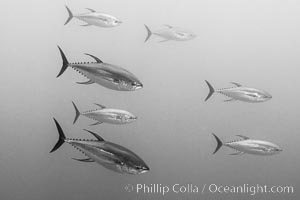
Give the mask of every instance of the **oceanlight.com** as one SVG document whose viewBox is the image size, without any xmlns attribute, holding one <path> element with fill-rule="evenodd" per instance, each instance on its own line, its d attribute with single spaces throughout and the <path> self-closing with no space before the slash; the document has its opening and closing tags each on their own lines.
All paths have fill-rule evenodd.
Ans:
<svg viewBox="0 0 300 200">
<path fill-rule="evenodd" d="M 205 184 L 200 186 L 193 184 L 176 184 L 172 185 L 160 184 L 138 184 L 134 185 L 128 184 L 124 187 L 127 192 L 132 192 L 138 194 L 146 194 L 167 195 L 168 193 L 187 194 L 205 194 L 209 193 L 214 194 L 243 194 L 247 195 L 266 194 L 294 194 L 294 186 L 276 186 L 258 185 L 260 184 L 252 185 L 247 184 L 239 185 L 233 185 L 229 186 L 213 184 Z"/>
</svg>

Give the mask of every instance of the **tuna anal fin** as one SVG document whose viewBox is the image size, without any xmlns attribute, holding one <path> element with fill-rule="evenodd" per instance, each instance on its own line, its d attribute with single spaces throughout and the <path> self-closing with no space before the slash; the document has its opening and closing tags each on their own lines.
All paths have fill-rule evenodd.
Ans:
<svg viewBox="0 0 300 200">
<path fill-rule="evenodd" d="M 234 99 L 226 99 L 228 100 L 224 100 L 224 102 L 231 102 L 236 100 Z"/>
<path fill-rule="evenodd" d="M 237 87 L 241 87 L 242 85 L 238 83 L 234 82 L 230 82 L 233 84 L 237 86 Z"/>
<path fill-rule="evenodd" d="M 85 82 L 75 82 L 78 84 L 93 84 L 95 82 L 91 80 L 89 80 Z"/>
<path fill-rule="evenodd" d="M 104 141 L 104 139 L 97 134 L 91 131 L 84 129 L 82 129 L 90 133 L 95 137 L 99 140 L 97 141 Z"/>
<path fill-rule="evenodd" d="M 97 57 L 90 54 L 85 53 L 85 55 L 87 55 L 95 59 L 97 63 L 103 63 L 103 61 L 102 61 L 98 58 Z"/>
<path fill-rule="evenodd" d="M 102 124 L 104 122 L 98 122 L 100 121 L 97 122 L 89 125 L 92 126 Z"/>
<path fill-rule="evenodd" d="M 98 106 L 102 109 L 106 108 L 106 107 L 100 104 L 96 103 L 93 103 Z"/>
<path fill-rule="evenodd" d="M 169 39 L 164 40 L 158 42 L 161 43 L 169 41 Z"/>
<path fill-rule="evenodd" d="M 85 8 L 88 10 L 92 12 L 97 12 L 94 10 L 89 8 Z"/>
<path fill-rule="evenodd" d="M 243 152 L 239 152 L 241 151 L 235 153 L 229 154 L 232 155 L 243 155 L 245 153 Z"/>
<path fill-rule="evenodd" d="M 83 162 L 96 162 L 90 158 L 81 159 L 73 158 L 71 159 Z"/>
<path fill-rule="evenodd" d="M 85 25 L 80 25 L 83 26 L 91 26 L 91 24 L 83 24 Z"/>
<path fill-rule="evenodd" d="M 241 135 L 235 135 L 242 138 L 246 140 L 250 139 L 251 138 Z"/>
</svg>

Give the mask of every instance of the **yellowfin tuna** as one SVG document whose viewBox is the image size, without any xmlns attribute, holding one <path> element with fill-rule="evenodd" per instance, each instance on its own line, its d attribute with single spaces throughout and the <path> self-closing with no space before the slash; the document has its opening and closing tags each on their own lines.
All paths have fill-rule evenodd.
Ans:
<svg viewBox="0 0 300 200">
<path fill-rule="evenodd" d="M 95 26 L 107 28 L 119 26 L 122 22 L 123 21 L 121 21 L 115 17 L 108 14 L 98 12 L 92 9 L 86 8 L 90 11 L 87 13 L 86 13 L 74 15 L 73 14 L 70 9 L 66 6 L 69 16 L 67 20 L 64 25 L 68 24 L 72 18 L 76 18 L 85 22 L 86 22 L 86 24 L 81 26 L 89 26 L 93 25 Z"/>
<path fill-rule="evenodd" d="M 56 144 L 50 152 L 51 153 L 57 150 L 63 143 L 68 143 L 81 152 L 87 156 L 87 158 L 81 159 L 74 159 L 83 162 L 95 162 L 108 169 L 120 173 L 127 174 L 131 174 L 135 175 L 144 173 L 150 170 L 146 163 L 137 155 L 135 153 L 124 147 L 114 143 L 106 141 L 101 137 L 97 134 L 87 130 L 90 133 L 96 138 L 96 140 L 80 139 L 72 139 L 66 138 L 64 133 L 59 123 L 54 119 L 59 134 L 59 138 Z"/>
<path fill-rule="evenodd" d="M 214 133 L 213 135 L 217 142 L 217 146 L 214 152 L 214 155 L 222 146 L 226 146 L 233 149 L 237 151 L 237 153 L 230 154 L 233 155 L 239 155 L 247 153 L 247 154 L 262 155 L 260 156 L 272 155 L 277 154 L 284 150 L 274 143 L 260 140 L 254 140 L 242 135 L 236 135 L 242 138 L 241 140 L 238 140 L 230 142 L 223 143 Z"/>
</svg>

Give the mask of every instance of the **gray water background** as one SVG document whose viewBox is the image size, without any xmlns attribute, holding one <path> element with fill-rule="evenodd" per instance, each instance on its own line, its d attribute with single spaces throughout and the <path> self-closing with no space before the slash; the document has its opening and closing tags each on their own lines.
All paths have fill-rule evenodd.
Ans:
<svg viewBox="0 0 300 200">
<path fill-rule="evenodd" d="M 299 191 L 299 118 L 299 100 L 300 2 L 293 0 L 282 1 L 278 0 L 219 0 L 151 1 L 133 0 L 119 1 L 115 0 L 63 1 L 30 0 L 26 1 L 6 0 L 0 2 L 1 17 L 0 46 L 1 63 L 0 84 L 1 97 L 0 118 L 1 129 L 0 150 L 0 199 L 4 200 L 107 199 L 297 199 Z M 66 143 L 54 154 L 48 154 L 58 137 L 52 118 L 59 120 L 67 136 L 73 138 L 92 138 L 81 129 L 87 128 L 98 133 L 105 139 L 122 145 L 134 151 L 145 160 L 150 167 L 150 172 L 137 176 L 117 174 L 94 163 L 83 163 L 74 161 L 70 158 L 84 156 Z M 74 83 L 86 79 L 69 68 L 60 78 L 56 78 L 62 63 L 56 44 L 61 46 L 70 62 L 91 61 L 84 53 L 96 55 L 105 62 L 122 66 L 137 75 L 144 85 L 144 89 L 134 92 L 119 92 L 110 90 L 95 84 L 86 86 Z M 170 185 L 191 183 L 200 187 L 205 184 L 232 185 L 252 184 L 273 185 L 293 185 L 295 190 L 293 195 L 260 194 L 255 196 L 230 194 L 222 195 L 206 193 L 202 194 L 139 194 L 125 192 L 124 186 L 137 183 Z M 211 155 L 217 145 L 210 132 L 216 133 L 223 141 L 234 140 L 237 133 L 253 138 L 274 142 L 285 149 L 281 154 L 270 157 L 261 157 L 249 155 L 230 156 L 231 150 L 223 147 L 216 155 Z M 73 126 L 74 110 L 70 101 L 75 101 L 81 111 L 95 108 L 94 103 L 127 110 L 137 115 L 139 119 L 132 124 L 121 126 L 105 124 L 88 128 L 92 121 L 83 117 Z M 265 103 L 253 104 L 240 102 L 222 103 L 227 98 L 216 94 L 205 104 L 204 99 L 209 92 L 204 79 L 209 80 L 215 88 L 227 87 L 231 81 L 266 90 L 273 95 L 273 99 Z M 121 26 L 109 29 L 78 26 L 84 23 L 74 18 L 67 26 L 62 26 L 68 16 L 64 6 L 66 3 L 74 13 L 86 12 L 85 7 L 112 14 L 124 21 Z M 173 42 L 157 43 L 160 39 L 154 36 L 145 44 L 146 31 L 143 24 L 147 24 L 153 30 L 160 28 L 164 23 L 188 29 L 197 34 L 197 38 L 187 42 Z"/>
</svg>

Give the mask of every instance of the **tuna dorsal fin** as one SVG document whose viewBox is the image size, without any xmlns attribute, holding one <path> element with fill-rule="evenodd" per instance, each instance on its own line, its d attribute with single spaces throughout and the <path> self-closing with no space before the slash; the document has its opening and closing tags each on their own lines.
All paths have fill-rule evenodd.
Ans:
<svg viewBox="0 0 300 200">
<path fill-rule="evenodd" d="M 85 8 L 88 10 L 92 12 L 97 12 L 94 10 L 89 8 Z"/>
<path fill-rule="evenodd" d="M 91 131 L 84 129 L 82 129 L 90 133 L 95 137 L 99 140 L 97 141 L 104 141 L 104 139 L 97 134 Z"/>
<path fill-rule="evenodd" d="M 98 58 L 97 57 L 90 54 L 85 53 L 85 55 L 87 55 L 95 59 L 97 63 L 103 63 L 103 61 L 102 61 Z"/>
<path fill-rule="evenodd" d="M 96 162 L 90 158 L 81 159 L 73 158 L 71 159 L 83 162 Z"/>
<path fill-rule="evenodd" d="M 246 140 L 250 139 L 251 138 L 241 135 L 235 135 L 242 138 Z"/>
<path fill-rule="evenodd" d="M 237 87 L 241 87 L 242 85 L 238 83 L 234 82 L 230 82 L 233 84 L 237 86 Z"/>
<path fill-rule="evenodd" d="M 106 108 L 107 107 L 100 104 L 96 103 L 93 103 L 98 106 L 102 109 Z"/>
<path fill-rule="evenodd" d="M 166 24 L 163 25 L 169 28 L 173 28 L 173 26 Z"/>
</svg>

